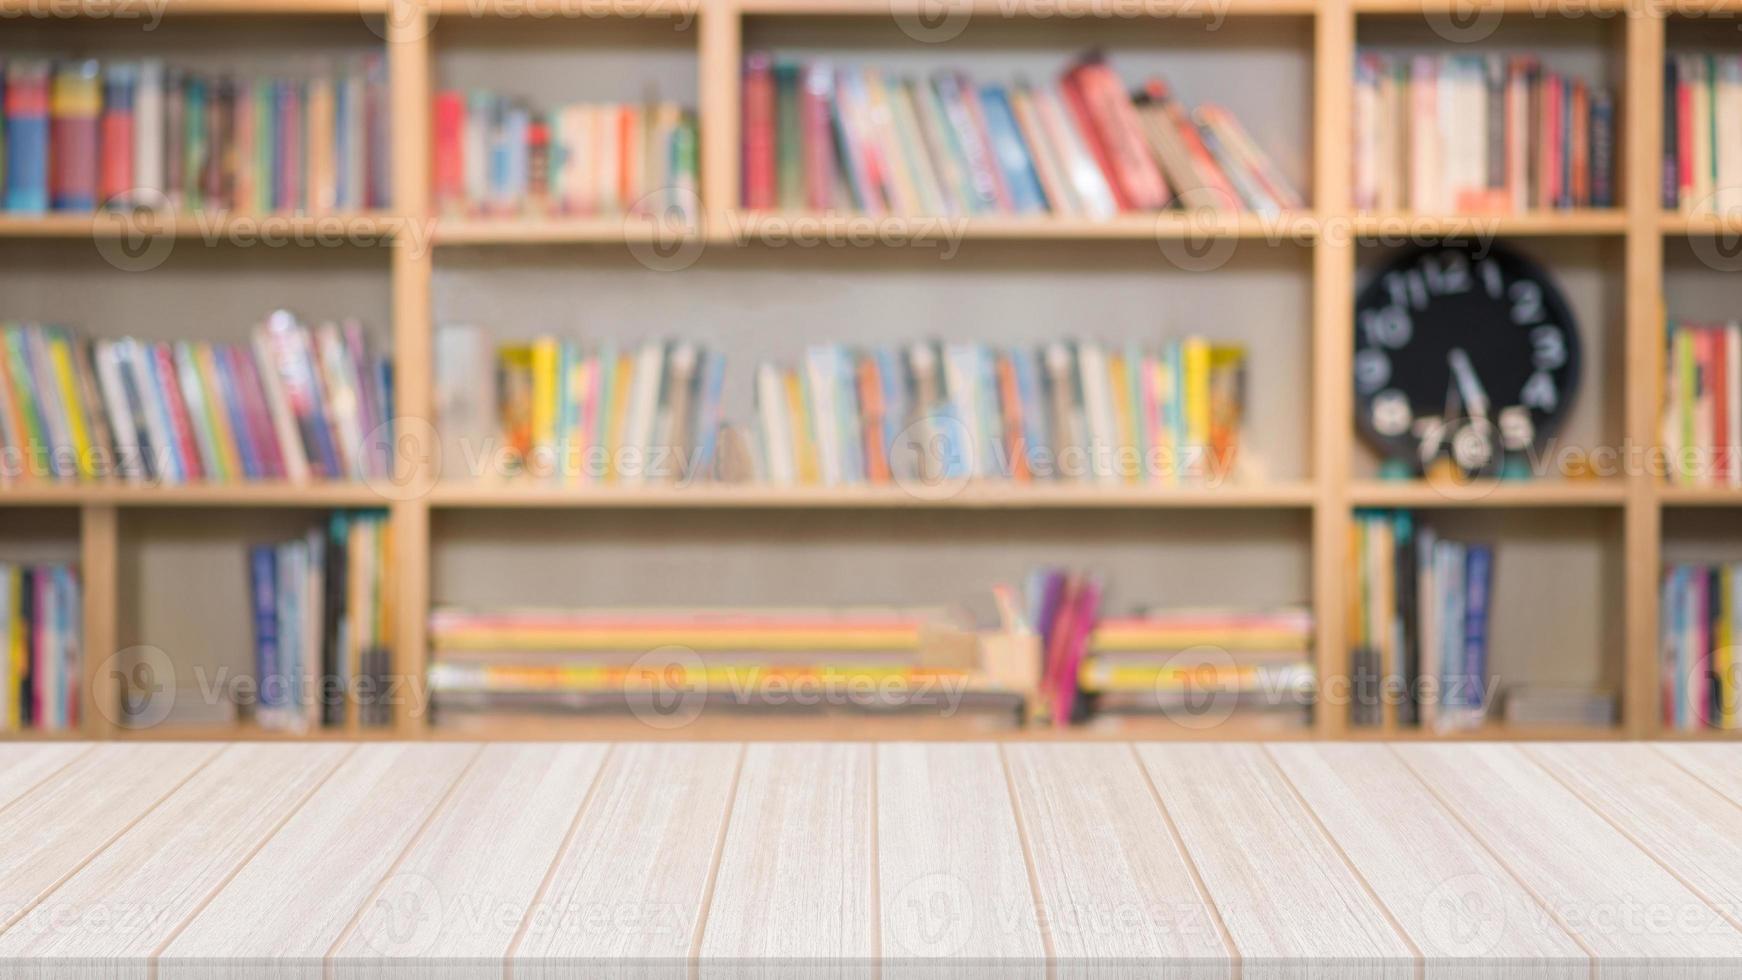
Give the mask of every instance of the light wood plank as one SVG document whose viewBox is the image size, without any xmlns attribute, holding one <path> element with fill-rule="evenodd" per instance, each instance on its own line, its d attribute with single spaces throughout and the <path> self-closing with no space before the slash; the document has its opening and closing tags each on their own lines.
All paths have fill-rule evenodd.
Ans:
<svg viewBox="0 0 1742 980">
<path fill-rule="evenodd" d="M 1027 864 L 998 748 L 990 744 L 880 744 L 877 751 L 877 843 L 883 976 L 903 975 L 947 964 L 951 974 L 1044 976 L 1045 953 Z"/>
<path fill-rule="evenodd" d="M 674 744 L 621 744 L 615 747 L 569 845 L 554 868 L 539 909 L 513 953 L 512 968 L 515 977 L 569 977 L 594 972 L 686 977 L 712 874 L 725 829 L 742 747 L 734 743 Z"/>
<path fill-rule="evenodd" d="M 363 745 L 159 954 L 157 976 L 318 976 L 324 971 L 324 957 L 479 750 L 476 745 L 386 743 Z"/>
<path fill-rule="evenodd" d="M 1742 807 L 1643 744 L 1635 743 L 1601 747 L 1600 751 L 1565 743 L 1526 747 L 1522 749 L 1636 844 L 1656 859 L 1723 915 L 1731 925 L 1742 927 L 1737 914 L 1742 908 Z"/>
<path fill-rule="evenodd" d="M 1032 868 L 1045 932 L 1061 976 L 1118 968 L 1137 974 L 1154 971 L 1165 959 L 1169 976 L 1230 977 L 1234 965 L 1214 911 L 1175 844 L 1169 826 L 1127 745 L 1057 745 L 1009 744 L 1004 753 Z"/>
<path fill-rule="evenodd" d="M 1428 975 L 1500 975 L 1510 977 L 1587 977 L 1591 959 L 1498 861 L 1447 812 L 1402 762 L 1382 745 L 1270 745 L 1269 753 L 1341 851 L 1425 959 Z"/>
<path fill-rule="evenodd" d="M 92 750 L 91 745 L 71 742 L 58 743 L 46 742 L 42 743 L 14 743 L 0 744 L 0 811 L 82 755 Z"/>
<path fill-rule="evenodd" d="M 220 746 L 158 745 L 104 745 L 77 758 L 0 812 L 0 928 L 8 928 L 45 896 L 81 868 L 219 752 Z"/>
<path fill-rule="evenodd" d="M 1605 976 L 1733 976 L 1742 962 L 1742 936 L 1700 899 L 1571 792 L 1556 782 L 1516 747 L 1498 744 L 1443 746 L 1412 744 L 1392 747 L 1461 821 L 1505 863 L 1598 959 L 1598 971 Z"/>
<path fill-rule="evenodd" d="M 500 964 L 529 913 L 545 911 L 533 905 L 608 751 L 605 745 L 501 744 L 486 747 L 439 812 L 429 822 L 331 956 L 336 974 L 366 974 L 419 957 L 438 957 L 444 965 L 469 968 L 451 971 L 500 975 Z"/>
<path fill-rule="evenodd" d="M 1742 806 L 1742 753 L 1734 745 L 1702 744 L 1659 744 L 1654 746 L 1655 750 L 1715 790 Z"/>
<path fill-rule="evenodd" d="M 1260 746 L 1250 744 L 1162 745 L 1138 745 L 1137 752 L 1220 914 L 1241 961 L 1243 976 L 1294 976 L 1314 972 L 1413 977 L 1417 954 L 1317 826 Z"/>
<path fill-rule="evenodd" d="M 783 966 L 869 977 L 877 947 L 877 927 L 873 914 L 871 774 L 873 748 L 863 744 L 819 743 L 753 744 L 746 750 L 699 951 L 702 974 L 731 975 L 778 960 Z"/>
<path fill-rule="evenodd" d="M 101 965 L 104 976 L 147 976 L 150 955 L 229 878 L 337 766 L 351 750 L 346 746 L 241 744 L 227 748 L 0 936 L 0 959 L 27 975 L 37 972 L 56 976 Z M 181 753 L 203 751 L 180 746 Z"/>
</svg>

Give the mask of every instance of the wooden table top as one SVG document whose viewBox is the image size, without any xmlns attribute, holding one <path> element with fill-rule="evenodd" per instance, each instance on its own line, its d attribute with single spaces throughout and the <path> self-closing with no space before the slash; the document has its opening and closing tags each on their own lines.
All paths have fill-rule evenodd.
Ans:
<svg viewBox="0 0 1742 980">
<path fill-rule="evenodd" d="M 1666 976 L 1742 976 L 1742 746 L 1678 744 L 824 743 L 329 743 L 0 744 L 0 976 L 274 976 L 783 975 L 1178 976 L 1416 976 L 1464 966 L 1483 976 Z"/>
</svg>

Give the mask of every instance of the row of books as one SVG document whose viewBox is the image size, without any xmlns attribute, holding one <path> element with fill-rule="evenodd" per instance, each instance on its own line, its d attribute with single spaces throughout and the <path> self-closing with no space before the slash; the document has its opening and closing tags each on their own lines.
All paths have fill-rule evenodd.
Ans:
<svg viewBox="0 0 1742 980">
<path fill-rule="evenodd" d="M 73 730 L 80 724 L 82 608 L 81 582 L 75 566 L 52 563 L 21 564 L 0 561 L 0 732 Z"/>
<path fill-rule="evenodd" d="M 443 324 L 436 337 L 436 386 L 445 474 L 499 477 L 529 476 L 572 483 L 680 481 L 706 471 L 720 431 L 724 355 L 682 342 L 651 341 L 634 348 L 605 343 L 590 348 L 576 341 L 545 336 L 528 343 L 499 346 L 479 327 Z"/>
<path fill-rule="evenodd" d="M 345 725 L 352 705 L 364 727 L 391 724 L 390 688 L 394 571 L 391 527 L 385 512 L 333 512 L 325 525 L 291 541 L 251 546 L 248 553 L 257 689 L 254 711 L 256 723 L 268 730 L 301 731 Z"/>
<path fill-rule="evenodd" d="M 488 92 L 443 90 L 434 96 L 433 192 L 439 213 L 491 216 L 565 215 L 584 216 L 638 213 L 696 221 L 698 187 L 698 141 L 695 115 L 673 103 L 629 104 L 573 104 L 542 112 Z"/>
<path fill-rule="evenodd" d="M 1666 726 L 1679 730 L 1710 728 L 1735 729 L 1742 727 L 1742 698 L 1737 685 L 1742 682 L 1742 661 L 1735 653 L 1737 615 L 1742 603 L 1742 563 L 1671 563 L 1665 567 L 1661 589 L 1660 622 L 1660 657 L 1663 720 Z"/>
<path fill-rule="evenodd" d="M 1742 206 L 1742 55 L 1685 54 L 1666 57 L 1663 114 L 1662 207 L 1671 210 L 1729 213 Z"/>
<path fill-rule="evenodd" d="M 1683 486 L 1742 486 L 1742 460 L 1734 447 L 1742 440 L 1742 321 L 1723 324 L 1669 323 L 1661 435 L 1669 462 L 1669 480 Z"/>
<path fill-rule="evenodd" d="M 1354 120 L 1354 205 L 1361 210 L 1429 212 L 1501 212 L 1614 206 L 1616 201 L 1616 125 L 1613 95 L 1604 88 L 1544 68 L 1530 56 L 1478 55 L 1395 55 L 1362 50 L 1357 57 Z"/>
<path fill-rule="evenodd" d="M 1301 197 L 1270 158 L 1225 109 L 1208 104 L 1189 111 L 1160 79 L 1149 82 L 1136 97 L 1100 55 L 1091 53 L 1070 66 L 1054 84 L 979 84 L 959 71 L 943 71 L 924 81 L 869 68 L 838 67 L 826 61 L 793 61 L 759 51 L 746 57 L 743 82 L 742 203 L 747 208 L 913 215 L 1042 214 L 1098 218 L 1176 206 L 1270 213 L 1303 206 Z"/>
<path fill-rule="evenodd" d="M 271 313 L 246 344 L 78 339 L 65 327 L 0 324 L 0 446 L 7 455 L 0 482 L 46 479 L 60 481 L 120 480 L 171 484 L 257 480 L 361 479 L 389 475 L 391 372 L 389 359 L 374 351 L 356 321 L 308 328 L 287 311 Z"/>
<path fill-rule="evenodd" d="M 1409 511 L 1357 511 L 1351 526 L 1349 620 L 1353 689 L 1351 724 L 1378 727 L 1394 715 L 1397 725 L 1445 730 L 1480 726 L 1490 706 L 1488 659 L 1489 612 L 1495 560 L 1491 546 L 1444 539 Z"/>
<path fill-rule="evenodd" d="M 1181 484 L 1228 477 L 1238 461 L 1244 394 L 1244 350 L 1193 337 L 1152 348 L 1114 348 L 1092 341 L 1052 342 L 1037 350 L 965 343 L 915 343 L 903 351 L 887 347 L 856 349 L 838 345 L 812 346 L 795 368 L 763 363 L 756 376 L 758 477 L 776 484 L 879 484 L 916 479 L 1060 480 L 1112 484 Z"/>
<path fill-rule="evenodd" d="M 0 105 L 4 106 L 3 203 L 7 212 L 86 212 L 102 207 L 316 214 L 386 208 L 390 202 L 388 99 L 384 58 L 370 55 L 334 70 L 296 79 L 210 75 L 169 67 L 156 60 L 104 64 L 94 60 L 15 60 L 4 65 Z"/>
</svg>

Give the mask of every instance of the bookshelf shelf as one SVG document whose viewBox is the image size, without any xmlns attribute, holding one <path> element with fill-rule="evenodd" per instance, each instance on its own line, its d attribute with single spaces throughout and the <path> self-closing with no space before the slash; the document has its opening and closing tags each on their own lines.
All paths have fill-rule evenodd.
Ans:
<svg viewBox="0 0 1742 980">
<path fill-rule="evenodd" d="M 0 508 L 15 506 L 72 506 L 177 507 L 200 506 L 235 507 L 315 508 L 382 507 L 388 502 L 380 493 L 365 484 L 260 482 L 254 483 L 163 486 L 132 486 L 124 484 L 78 484 L 64 485 L 43 483 L 14 485 L 0 491 Z"/>
<path fill-rule="evenodd" d="M 47 4 L 34 0 L 0 0 L 0 17 L 40 16 L 66 17 L 152 19 L 160 14 L 182 16 L 331 16 L 387 13 L 395 0 L 157 0 L 150 4 L 133 5 L 112 0 L 60 0 Z"/>
<path fill-rule="evenodd" d="M 1399 238 L 1410 240 L 1426 237 L 1497 236 L 1621 236 L 1629 230 L 1628 214 L 1622 210 L 1602 209 L 1595 210 L 1530 212 L 1514 214 L 1478 214 L 1422 215 L 1402 212 L 1358 215 L 1353 220 L 1354 233 L 1363 238 Z"/>
<path fill-rule="evenodd" d="M 1742 215 L 1733 214 L 1666 212 L 1661 216 L 1659 226 L 1665 235 L 1707 236 L 1721 234 L 1742 234 Z"/>
<path fill-rule="evenodd" d="M 1696 487 L 1663 485 L 1655 486 L 1655 497 L 1663 506 L 1694 507 L 1713 507 L 1742 506 L 1742 488 L 1717 486 L 1709 487 Z"/>
<path fill-rule="evenodd" d="M 1309 508 L 1316 499 L 1309 484 L 1288 484 L 1262 487 L 1174 488 L 973 485 L 960 488 L 916 488 L 913 492 L 898 486 L 834 487 L 775 487 L 744 485 L 699 485 L 687 487 L 617 486 L 606 488 L 443 484 L 430 494 L 431 507 L 459 509 L 523 508 L 614 509 L 668 508 L 675 509 L 1086 509 L 1182 509 Z"/>
<path fill-rule="evenodd" d="M 179 214 L 171 216 L 98 212 L 87 214 L 50 214 L 30 216 L 0 214 L 0 238 L 29 239 L 110 239 L 166 236 L 201 241 L 212 246 L 227 243 L 247 245 L 266 240 L 308 241 L 314 245 L 389 239 L 404 227 L 405 217 L 379 212 L 320 215 Z"/>
<path fill-rule="evenodd" d="M 1497 10 L 1507 13 L 1526 14 L 1542 16 L 1546 8 L 1537 0 L 1481 0 L 1476 5 L 1465 0 L 1349 0 L 1356 13 L 1401 15 L 1430 13 L 1445 13 L 1469 16 L 1474 6 L 1484 10 Z M 1578 12 L 1592 14 L 1621 14 L 1629 10 L 1629 0 L 1586 0 L 1578 5 Z M 1706 3 L 1712 0 L 1692 0 L 1697 3 Z"/>
<path fill-rule="evenodd" d="M 1130 20 L 1164 17 L 1199 18 L 1218 18 L 1222 16 L 1304 16 L 1313 14 L 1321 5 L 1315 0 L 1227 0 L 1211 5 L 1191 0 L 1149 0 L 1122 9 L 1114 18 Z M 927 0 L 735 0 L 737 9 L 746 15 L 813 17 L 914 17 L 928 14 Z M 966 0 L 951 5 L 950 12 L 964 11 L 993 18 L 1057 18 L 1061 7 L 1051 0 Z"/>
<path fill-rule="evenodd" d="M 1417 481 L 1361 481 L 1350 484 L 1349 501 L 1356 506 L 1431 509 L 1621 507 L 1627 500 L 1627 487 L 1624 482 L 1595 480 L 1558 482 L 1483 482 L 1443 485 Z"/>
<path fill-rule="evenodd" d="M 1606 727 L 1562 725 L 1554 726 L 1518 726 L 1495 722 L 1470 729 L 1441 731 L 1399 728 L 1382 728 L 1351 730 L 1351 738 L 1364 741 L 1604 741 L 1624 738 L 1625 734 L 1620 728 Z"/>
</svg>

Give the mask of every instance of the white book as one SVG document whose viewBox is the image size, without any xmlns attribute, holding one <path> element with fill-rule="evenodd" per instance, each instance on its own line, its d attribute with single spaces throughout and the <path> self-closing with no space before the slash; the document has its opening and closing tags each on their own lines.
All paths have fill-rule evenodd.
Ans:
<svg viewBox="0 0 1742 980">
<path fill-rule="evenodd" d="M 1058 88 L 1054 86 L 1037 86 L 1033 91 L 1035 106 L 1047 135 L 1057 143 L 1062 163 L 1070 185 L 1087 216 L 1096 219 L 1107 219 L 1117 214 L 1117 205 L 1106 177 L 1096 163 L 1075 123 L 1065 110 Z"/>
<path fill-rule="evenodd" d="M 845 482 L 845 470 L 840 435 L 836 387 L 837 372 L 834 364 L 833 349 L 825 346 L 813 346 L 806 349 L 804 356 L 805 385 L 815 432 L 821 483 L 831 486 Z"/>
<path fill-rule="evenodd" d="M 665 343 L 655 340 L 643 345 L 634 363 L 621 449 L 632 448 L 641 455 L 636 465 L 623 467 L 618 474 L 623 483 L 643 483 L 647 461 L 647 452 L 651 439 L 660 397 L 665 355 Z"/>
<path fill-rule="evenodd" d="M 140 63 L 135 91 L 134 118 L 133 182 L 135 189 L 130 203 L 134 206 L 161 206 L 166 189 L 164 185 L 164 73 L 162 61 L 148 58 Z"/>
<path fill-rule="evenodd" d="M 1108 451 L 1115 447 L 1117 439 L 1116 417 L 1111 394 L 1106 356 L 1099 344 L 1091 342 L 1078 343 L 1077 363 L 1088 429 L 1086 447 L 1095 483 L 1117 483 L 1119 478 Z"/>
<path fill-rule="evenodd" d="M 490 340 L 481 328 L 470 325 L 444 324 L 436 328 L 434 339 L 434 389 L 441 450 L 441 476 L 450 479 L 485 475 L 471 472 L 471 460 L 488 460 L 492 442 L 499 435 L 497 422 L 498 402 L 494 352 Z"/>
<path fill-rule="evenodd" d="M 171 484 L 183 482 L 184 478 L 175 446 L 169 435 L 170 423 L 156 394 L 153 374 L 147 361 L 150 355 L 139 342 L 129 338 L 118 342 L 116 349 L 124 375 L 130 378 L 133 389 L 139 394 L 140 406 L 155 462 L 159 464 L 157 475 L 159 482 Z"/>
<path fill-rule="evenodd" d="M 293 482 L 306 482 L 310 475 L 307 453 L 297 419 L 289 404 L 273 354 L 271 334 L 276 329 L 267 325 L 255 330 L 252 340 L 252 350 L 261 380 L 262 393 L 280 450 L 286 478 Z M 271 315 L 273 319 L 291 316 L 281 310 Z"/>
<path fill-rule="evenodd" d="M 361 70 L 346 72 L 342 83 L 345 87 L 347 146 L 343 163 L 345 176 L 345 196 L 339 203 L 340 208 L 347 210 L 362 210 L 366 201 L 365 187 L 367 179 L 366 152 L 366 134 L 365 83 Z"/>
<path fill-rule="evenodd" d="M 463 122 L 461 146 L 464 190 L 468 211 L 476 211 L 488 198 L 489 191 L 488 156 L 489 113 L 483 99 L 474 97 L 468 100 Z"/>
<path fill-rule="evenodd" d="M 343 473 L 359 480 L 369 475 L 365 471 L 366 450 L 361 418 L 361 398 L 355 385 L 356 369 L 336 324 L 329 322 L 318 327 L 314 341 L 319 351 L 309 348 L 309 336 L 305 330 L 298 334 L 301 354 L 314 369 L 325 395 L 323 410 Z"/>
<path fill-rule="evenodd" d="M 573 214 L 592 214 L 596 209 L 596 187 L 592 169 L 592 157 L 595 152 L 589 106 L 574 105 L 563 108 L 558 117 L 559 141 L 563 154 L 562 159 L 564 208 Z"/>
<path fill-rule="evenodd" d="M 1737 208 L 1742 208 L 1742 60 L 1735 57 L 1722 57 L 1715 62 L 1718 73 L 1716 89 L 1716 142 L 1713 149 L 1717 172 L 1715 205 L 1721 213 L 1730 214 Z"/>
<path fill-rule="evenodd" d="M 778 485 L 791 485 L 796 482 L 796 467 L 784 383 L 779 368 L 765 362 L 758 367 L 756 382 L 756 399 L 760 424 L 760 438 L 769 482 Z"/>
<path fill-rule="evenodd" d="M 1411 164 L 1411 208 L 1418 213 L 1427 214 L 1443 210 L 1441 199 L 1441 166 L 1443 162 L 1440 135 L 1439 109 L 1443 103 L 1438 84 L 1438 61 L 1432 57 L 1420 56 L 1412 60 L 1410 87 L 1412 125 L 1410 154 Z"/>
<path fill-rule="evenodd" d="M 142 457 L 149 449 L 138 444 L 138 430 L 121 379 L 121 368 L 113 342 L 102 341 L 96 344 L 93 351 L 93 359 L 118 454 L 118 465 L 121 475 L 130 483 L 142 482 L 145 475 Z"/>
<path fill-rule="evenodd" d="M 943 375 L 952 414 L 959 425 L 957 431 L 963 434 L 963 445 L 956 447 L 964 456 L 968 474 L 975 476 L 982 475 L 993 461 L 978 459 L 982 445 L 982 430 L 978 410 L 978 391 L 977 350 L 970 344 L 945 344 L 943 350 Z"/>
<path fill-rule="evenodd" d="M 599 164 L 596 174 L 596 206 L 599 214 L 613 215 L 625 210 L 627 202 L 621 201 L 621 129 L 618 123 L 618 112 L 608 105 L 594 108 L 593 121 L 594 144 L 597 148 L 594 158 Z"/>
</svg>

